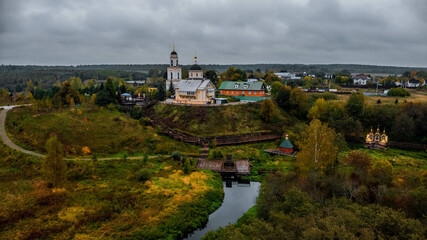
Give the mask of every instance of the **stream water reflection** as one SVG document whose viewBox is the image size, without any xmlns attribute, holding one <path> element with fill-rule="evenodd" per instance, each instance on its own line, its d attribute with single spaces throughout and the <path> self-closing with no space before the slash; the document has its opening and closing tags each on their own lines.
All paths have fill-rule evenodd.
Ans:
<svg viewBox="0 0 427 240">
<path fill-rule="evenodd" d="M 224 197 L 223 203 L 216 211 L 209 215 L 209 219 L 207 225 L 202 229 L 197 230 L 190 235 L 186 238 L 191 240 L 196 239 L 201 239 L 208 231 L 217 229 L 220 227 L 224 227 L 231 223 L 235 223 L 237 220 L 239 218 L 252 207 L 256 204 L 256 199 L 259 193 L 260 183 L 258 182 L 252 182 L 240 183 L 236 181 L 223 181 Z"/>
</svg>

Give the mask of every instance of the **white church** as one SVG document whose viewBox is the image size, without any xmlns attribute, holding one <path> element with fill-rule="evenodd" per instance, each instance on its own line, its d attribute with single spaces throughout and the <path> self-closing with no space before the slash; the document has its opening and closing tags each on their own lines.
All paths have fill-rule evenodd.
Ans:
<svg viewBox="0 0 427 240">
<path fill-rule="evenodd" d="M 166 89 L 169 90 L 170 85 L 171 81 L 175 89 L 175 96 L 174 103 L 197 104 L 202 104 L 213 103 L 216 89 L 213 83 L 209 80 L 203 77 L 203 71 L 201 67 L 197 64 L 197 56 L 194 57 L 194 64 L 190 67 L 189 72 L 189 77 L 185 79 L 182 79 L 182 70 L 178 63 L 178 55 L 175 50 L 175 46 L 173 44 L 173 50 L 170 55 L 170 66 L 168 66 L 167 71 Z"/>
</svg>

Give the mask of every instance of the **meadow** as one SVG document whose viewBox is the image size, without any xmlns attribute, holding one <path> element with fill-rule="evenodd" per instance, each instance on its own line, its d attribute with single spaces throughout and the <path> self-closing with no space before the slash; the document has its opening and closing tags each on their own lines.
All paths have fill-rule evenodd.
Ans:
<svg viewBox="0 0 427 240">
<path fill-rule="evenodd" d="M 415 102 L 426 103 L 427 101 L 427 95 L 425 91 L 420 91 L 410 90 L 411 96 L 407 97 L 403 97 L 383 96 L 365 96 L 365 102 L 369 104 L 378 104 L 378 100 L 380 100 L 382 105 L 383 104 L 394 105 L 396 101 L 397 98 L 398 102 L 398 103 L 411 102 Z M 339 100 L 343 102 L 347 101 L 350 95 L 347 95 L 343 94 L 341 95 L 337 95 Z"/>
<path fill-rule="evenodd" d="M 90 161 L 67 160 L 67 183 L 61 188 L 51 188 L 42 179 L 40 172 L 41 159 L 17 152 L 4 145 L 0 145 L 0 219 L 0 239 L 32 239 L 36 238 L 75 239 L 92 239 L 96 238 L 111 239 L 121 238 L 126 239 L 172 239 L 181 238 L 206 223 L 210 213 L 220 206 L 223 197 L 222 182 L 219 175 L 204 171 L 190 171 L 187 175 L 181 170 L 183 164 L 161 156 L 145 160 L 118 160 Z M 194 160 L 190 169 L 194 169 Z"/>
</svg>

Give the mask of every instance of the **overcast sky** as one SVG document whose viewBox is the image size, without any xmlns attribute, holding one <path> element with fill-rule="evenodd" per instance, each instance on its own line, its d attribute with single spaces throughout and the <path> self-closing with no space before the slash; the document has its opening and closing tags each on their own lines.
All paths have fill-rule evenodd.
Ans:
<svg viewBox="0 0 427 240">
<path fill-rule="evenodd" d="M 264 0 L 149 0 L 92 0 L 0 0 L 0 64 L 76 65 L 81 64 L 141 64 L 168 63 L 174 40 L 181 64 L 191 64 L 196 50 L 200 64 L 267 63 L 291 63 L 314 64 L 345 63 L 427 67 L 427 0 L 278 0 L 274 1 Z"/>
</svg>

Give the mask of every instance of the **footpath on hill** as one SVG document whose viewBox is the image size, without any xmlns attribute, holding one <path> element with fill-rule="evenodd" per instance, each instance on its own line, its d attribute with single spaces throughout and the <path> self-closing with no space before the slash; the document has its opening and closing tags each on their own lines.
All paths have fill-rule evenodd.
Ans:
<svg viewBox="0 0 427 240">
<path fill-rule="evenodd" d="M 2 106 L 0 107 L 4 109 L 0 111 L 0 137 L 3 143 L 9 147 L 20 152 L 34 156 L 39 157 L 44 159 L 45 155 L 33 151 L 27 150 L 19 146 L 12 142 L 12 141 L 8 136 L 6 132 L 6 128 L 5 125 L 7 112 L 12 109 L 16 107 L 29 106 L 27 105 L 14 105 L 12 106 Z M 106 157 L 102 158 L 97 158 L 97 160 L 114 160 L 121 159 L 121 157 Z M 143 158 L 140 156 L 136 157 L 129 156 L 131 157 L 127 157 L 127 159 L 139 159 Z M 86 158 L 76 157 L 80 160 L 92 160 L 92 158 Z M 76 160 L 76 158 L 66 158 L 66 160 Z M 154 156 L 149 156 L 149 158 L 156 157 Z"/>
<path fill-rule="evenodd" d="M 7 135 L 5 127 L 6 116 L 7 112 L 15 107 L 24 106 L 22 105 L 18 105 L 14 106 L 6 106 L 2 108 L 4 108 L 0 113 L 0 136 L 4 144 L 15 150 L 31 155 L 42 158 L 46 156 L 45 155 L 32 151 L 24 149 L 21 147 L 12 142 L 10 138 Z"/>
</svg>

